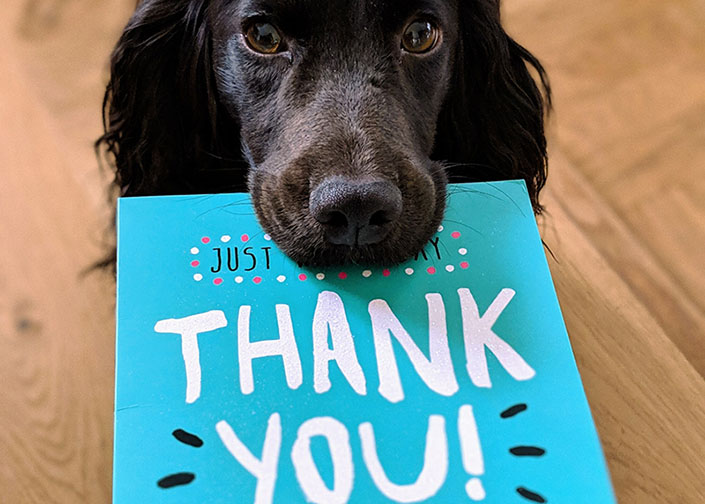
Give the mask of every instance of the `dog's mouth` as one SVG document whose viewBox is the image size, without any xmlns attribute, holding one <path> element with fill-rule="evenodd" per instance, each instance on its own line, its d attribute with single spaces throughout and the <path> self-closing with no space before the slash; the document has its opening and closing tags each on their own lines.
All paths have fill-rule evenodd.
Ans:
<svg viewBox="0 0 705 504">
<path fill-rule="evenodd" d="M 265 176 L 253 184 L 256 188 L 252 193 L 256 211 L 261 224 L 283 252 L 302 266 L 321 267 L 348 264 L 392 266 L 403 262 L 419 253 L 432 237 L 441 222 L 445 208 L 445 172 L 439 167 L 429 172 L 417 171 L 413 174 L 400 177 L 401 181 L 395 184 L 380 177 L 352 178 L 341 176 L 329 176 L 310 190 L 299 185 L 283 184 L 280 178 Z"/>
<path fill-rule="evenodd" d="M 350 245 L 332 243 L 324 238 L 325 232 L 311 236 L 303 236 L 296 240 L 282 239 L 277 239 L 276 235 L 272 235 L 275 241 L 284 252 L 296 262 L 302 266 L 317 267 L 328 267 L 348 264 L 378 266 L 393 266 L 403 262 L 422 250 L 438 226 L 432 226 L 428 232 L 418 234 L 410 239 L 399 236 L 388 236 L 382 242 L 373 244 L 363 244 L 357 243 Z"/>
</svg>

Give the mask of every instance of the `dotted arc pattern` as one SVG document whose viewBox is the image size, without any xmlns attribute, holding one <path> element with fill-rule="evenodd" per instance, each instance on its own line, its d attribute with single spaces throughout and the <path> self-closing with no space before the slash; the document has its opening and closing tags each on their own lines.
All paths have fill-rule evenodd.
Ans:
<svg viewBox="0 0 705 504">
<path fill-rule="evenodd" d="M 243 233 L 234 240 L 233 236 L 225 234 L 216 239 L 209 236 L 203 236 L 199 238 L 199 245 L 191 247 L 189 251 L 189 266 L 192 272 L 192 277 L 195 282 L 220 286 L 226 284 L 226 278 L 212 273 L 203 265 L 203 261 L 199 257 L 202 253 L 201 246 L 210 244 L 216 241 L 225 244 L 241 242 L 246 245 L 253 240 L 253 236 L 247 233 Z M 461 246 L 454 250 L 453 258 L 441 264 L 418 268 L 407 267 L 403 270 L 403 274 L 409 277 L 420 274 L 435 275 L 443 272 L 452 273 L 470 268 L 470 263 L 467 258 L 469 252 L 467 248 Z M 365 279 L 377 276 L 388 278 L 392 276 L 391 270 L 385 268 L 380 270 L 365 269 L 357 273 L 344 270 L 339 271 L 319 272 L 311 276 L 303 271 L 294 276 L 294 280 L 302 282 L 313 280 L 322 281 L 331 276 L 343 281 L 359 274 Z M 288 281 L 287 276 L 274 271 L 271 279 L 261 274 L 254 274 L 248 278 L 243 275 L 235 275 L 231 280 L 237 285 L 249 282 L 260 285 L 268 281 L 282 284 Z M 462 233 L 457 230 L 450 230 L 449 235 L 453 241 L 462 239 Z M 266 234 L 262 238 L 269 243 L 272 239 L 270 235 Z M 438 234 L 445 232 L 444 226 L 439 226 Z M 212 278 L 209 282 L 202 282 L 207 276 Z"/>
</svg>

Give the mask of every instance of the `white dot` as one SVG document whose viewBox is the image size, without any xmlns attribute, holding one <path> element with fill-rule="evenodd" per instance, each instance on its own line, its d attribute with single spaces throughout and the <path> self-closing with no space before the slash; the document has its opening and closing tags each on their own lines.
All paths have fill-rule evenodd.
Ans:
<svg viewBox="0 0 705 504">
<path fill-rule="evenodd" d="M 267 241 L 271 241 L 272 238 L 271 237 L 269 234 L 265 234 L 264 237 L 265 240 Z"/>
<path fill-rule="evenodd" d="M 196 247 L 193 247 L 190 251 L 190 252 L 192 255 L 196 255 L 199 254 L 200 250 Z"/>
<path fill-rule="evenodd" d="M 241 284 L 244 280 L 242 276 L 238 276 L 236 277 L 235 278 L 235 282 L 239 284 Z"/>
<path fill-rule="evenodd" d="M 405 271 L 406 274 L 409 275 L 409 276 L 414 274 L 414 272 L 413 268 L 407 268 Z"/>
<path fill-rule="evenodd" d="M 468 481 L 465 488 L 467 494 L 472 500 L 476 501 L 485 500 L 486 494 L 481 481 L 477 478 L 473 478 Z"/>
<path fill-rule="evenodd" d="M 222 243 L 227 243 L 231 240 L 231 236 L 227 235 L 223 235 L 220 239 Z"/>
<path fill-rule="evenodd" d="M 195 274 L 193 277 L 195 281 L 199 282 L 203 279 L 203 275 L 201 274 Z"/>
<path fill-rule="evenodd" d="M 444 229 L 444 225 L 443 227 L 442 225 L 438 227 L 438 232 L 442 232 Z"/>
<path fill-rule="evenodd" d="M 362 275 L 364 278 L 368 278 L 372 275 L 372 271 L 368 270 L 364 270 L 362 273 Z"/>
<path fill-rule="evenodd" d="M 453 265 L 447 265 L 445 269 L 449 272 L 453 272 L 454 270 L 455 269 Z"/>
<path fill-rule="evenodd" d="M 283 283 L 286 279 L 287 278 L 283 275 L 281 275 L 277 277 L 277 281 L 280 283 Z"/>
<path fill-rule="evenodd" d="M 315 275 L 318 280 L 324 280 L 325 278 L 325 274 L 323 273 L 319 273 Z"/>
<path fill-rule="evenodd" d="M 460 255 L 466 255 L 468 252 L 466 248 L 460 248 L 458 251 Z"/>
</svg>

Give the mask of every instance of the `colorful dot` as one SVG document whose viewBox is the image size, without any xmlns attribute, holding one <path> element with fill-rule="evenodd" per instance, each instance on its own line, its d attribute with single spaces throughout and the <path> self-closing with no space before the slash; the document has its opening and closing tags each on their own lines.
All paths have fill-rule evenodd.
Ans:
<svg viewBox="0 0 705 504">
<path fill-rule="evenodd" d="M 227 243 L 231 241 L 231 236 L 227 235 L 223 235 L 220 239 L 222 243 Z"/>
<path fill-rule="evenodd" d="M 463 269 L 468 269 L 469 267 L 469 263 L 464 261 L 460 263 L 460 267 Z"/>
<path fill-rule="evenodd" d="M 250 241 L 249 240 L 249 236 L 247 234 L 243 234 L 241 237 L 241 241 L 244 242 Z"/>
<path fill-rule="evenodd" d="M 382 275 L 385 277 L 389 277 L 391 273 L 389 269 L 385 269 L 382 271 Z"/>
<path fill-rule="evenodd" d="M 196 255 L 199 254 L 200 250 L 196 247 L 192 247 L 194 248 L 191 248 L 190 252 L 192 255 Z"/>
<path fill-rule="evenodd" d="M 448 265 L 444 268 L 450 273 L 452 273 L 455 269 L 456 268 L 452 265 Z"/>
<path fill-rule="evenodd" d="M 307 279 L 307 275 L 303 273 L 301 273 L 298 277 L 300 281 L 306 281 Z"/>
<path fill-rule="evenodd" d="M 203 275 L 201 274 L 195 274 L 193 277 L 195 281 L 199 282 L 202 281 L 203 277 Z"/>
<path fill-rule="evenodd" d="M 243 283 L 244 279 L 242 276 L 238 276 L 234 278 L 235 282 L 239 284 Z"/>
<path fill-rule="evenodd" d="M 466 248 L 460 248 L 458 251 L 459 254 L 464 256 L 465 255 L 469 252 L 468 251 Z"/>
<path fill-rule="evenodd" d="M 321 272 L 321 273 L 316 274 L 316 278 L 320 281 L 325 279 L 325 274 Z"/>
<path fill-rule="evenodd" d="M 201 243 L 208 244 L 211 240 L 210 238 L 206 236 L 207 237 L 202 237 L 201 241 L 203 242 Z"/>
<path fill-rule="evenodd" d="M 362 272 L 362 276 L 365 278 L 367 278 L 371 277 L 372 273 L 372 271 L 370 270 L 365 270 Z"/>
<path fill-rule="evenodd" d="M 406 274 L 410 276 L 414 274 L 414 269 L 412 268 L 406 268 L 405 271 Z"/>
<path fill-rule="evenodd" d="M 436 268 L 432 266 L 431 266 L 427 268 L 427 272 L 432 275 L 436 273 Z"/>
<path fill-rule="evenodd" d="M 277 277 L 277 281 L 280 283 L 281 283 L 285 282 L 286 278 L 284 275 L 280 275 Z"/>
<path fill-rule="evenodd" d="M 444 228 L 441 224 L 438 228 L 438 232 L 441 232 L 445 229 Z"/>
<path fill-rule="evenodd" d="M 271 241 L 272 239 L 270 235 L 265 233 L 264 238 L 267 241 Z"/>
<path fill-rule="evenodd" d="M 221 278 L 216 278 L 213 280 L 213 284 L 217 286 L 221 285 L 223 283 L 223 279 Z"/>
<path fill-rule="evenodd" d="M 195 260 L 190 263 L 192 267 L 198 267 L 200 264 L 201 263 L 197 260 Z"/>
<path fill-rule="evenodd" d="M 347 277 L 348 276 L 346 272 L 340 272 L 338 275 L 338 276 L 341 280 L 345 280 Z"/>
<path fill-rule="evenodd" d="M 253 282 L 256 284 L 260 284 L 262 282 L 262 278 L 258 276 L 257 276 L 253 278 Z"/>
<path fill-rule="evenodd" d="M 460 238 L 461 234 L 459 231 L 455 231 L 451 233 L 452 238 L 456 239 Z"/>
</svg>

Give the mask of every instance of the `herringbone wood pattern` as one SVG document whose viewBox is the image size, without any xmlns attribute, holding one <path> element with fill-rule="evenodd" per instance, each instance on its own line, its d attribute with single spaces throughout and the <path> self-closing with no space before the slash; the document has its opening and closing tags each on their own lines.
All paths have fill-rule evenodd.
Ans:
<svg viewBox="0 0 705 504">
<path fill-rule="evenodd" d="M 551 176 L 545 200 L 549 213 L 542 221 L 543 234 L 559 261 L 550 260 L 560 299 L 620 501 L 629 504 L 697 504 L 705 502 L 705 162 L 705 3 L 701 0 L 595 0 L 505 0 L 505 21 L 511 33 L 544 60 L 553 80 L 557 107 L 551 126 Z M 0 404 L 0 503 L 106 503 L 110 501 L 113 379 L 113 285 L 108 277 L 80 274 L 100 253 L 106 219 L 105 182 L 97 168 L 90 144 L 100 131 L 99 109 L 107 56 L 135 0 L 4 0 L 0 17 Z"/>
</svg>

